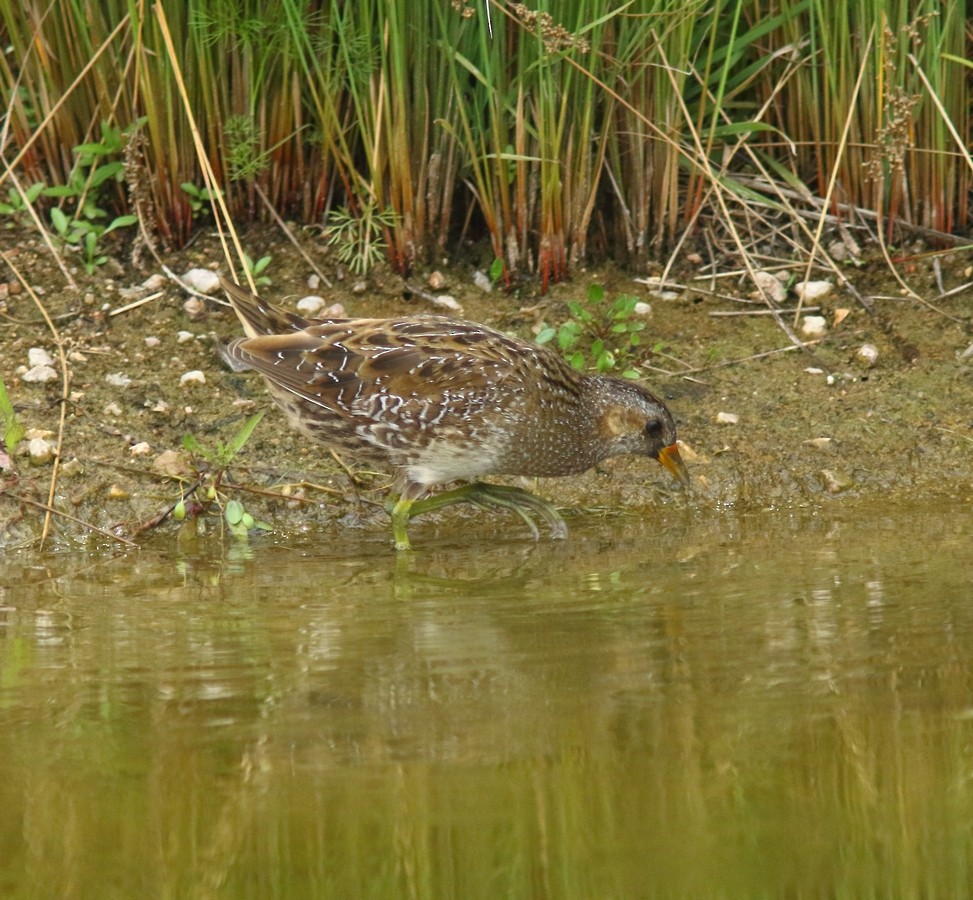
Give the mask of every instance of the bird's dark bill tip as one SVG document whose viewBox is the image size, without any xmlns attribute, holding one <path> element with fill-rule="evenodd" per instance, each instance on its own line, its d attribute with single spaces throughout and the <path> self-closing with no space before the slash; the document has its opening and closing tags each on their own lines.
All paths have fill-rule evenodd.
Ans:
<svg viewBox="0 0 973 900">
<path fill-rule="evenodd" d="M 685 487 L 689 487 L 691 483 L 688 471 L 680 455 L 677 444 L 673 443 L 659 451 L 657 458 L 660 463 L 671 475 L 682 483 Z"/>
</svg>

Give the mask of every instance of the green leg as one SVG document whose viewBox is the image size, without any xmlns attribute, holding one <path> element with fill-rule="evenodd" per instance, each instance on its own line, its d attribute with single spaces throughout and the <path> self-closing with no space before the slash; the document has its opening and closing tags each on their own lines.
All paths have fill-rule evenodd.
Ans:
<svg viewBox="0 0 973 900">
<path fill-rule="evenodd" d="M 396 550 L 409 550 L 410 544 L 406 531 L 408 522 L 412 517 L 440 509 L 457 503 L 466 502 L 485 510 L 503 509 L 516 513 L 527 525 L 535 540 L 539 539 L 539 531 L 533 517 L 543 521 L 549 528 L 553 539 L 566 539 L 568 531 L 566 523 L 555 507 L 542 499 L 520 488 L 474 482 L 421 500 L 413 500 L 405 496 L 399 497 L 390 508 Z"/>
<path fill-rule="evenodd" d="M 392 522 L 395 549 L 399 551 L 406 551 L 411 549 L 410 543 L 407 532 L 407 527 L 410 517 L 415 514 L 410 510 L 414 506 L 415 501 L 406 496 L 400 496 L 393 504 L 390 511 Z"/>
</svg>

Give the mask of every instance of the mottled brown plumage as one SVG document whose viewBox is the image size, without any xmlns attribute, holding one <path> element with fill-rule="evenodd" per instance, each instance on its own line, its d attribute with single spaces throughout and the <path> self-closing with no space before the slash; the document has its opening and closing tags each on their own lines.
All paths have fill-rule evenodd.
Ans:
<svg viewBox="0 0 973 900">
<path fill-rule="evenodd" d="M 395 467 L 397 501 L 392 510 L 396 547 L 408 549 L 406 526 L 410 516 L 459 501 L 511 509 L 521 515 L 537 535 L 529 514 L 541 516 L 559 537 L 567 534 L 563 519 L 549 504 L 523 490 L 476 483 L 421 500 L 431 485 L 492 474 L 558 476 L 580 473 L 607 458 L 627 453 L 651 456 L 687 485 L 688 476 L 677 449 L 675 426 L 665 404 L 633 381 L 580 374 L 554 352 L 475 323 L 434 316 L 404 318 L 307 320 L 273 307 L 224 278 L 221 282 L 248 336 L 230 342 L 225 353 L 234 365 L 259 372 L 294 427 L 355 459 Z"/>
</svg>

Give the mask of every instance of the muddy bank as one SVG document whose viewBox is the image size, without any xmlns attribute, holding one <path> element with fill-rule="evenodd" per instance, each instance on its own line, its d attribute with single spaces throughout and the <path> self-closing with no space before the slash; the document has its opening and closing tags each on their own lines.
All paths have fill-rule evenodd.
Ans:
<svg viewBox="0 0 973 900">
<path fill-rule="evenodd" d="M 763 507 L 843 502 L 847 497 L 878 496 L 893 504 L 917 492 L 973 498 L 973 359 L 962 354 L 972 344 L 973 291 L 963 291 L 939 303 L 952 319 L 900 295 L 898 286 L 857 270 L 854 282 L 871 299 L 872 314 L 840 287 L 819 303 L 827 330 L 810 353 L 788 348 L 789 340 L 769 315 L 712 315 L 760 310 L 760 303 L 747 305 L 739 282 L 721 280 L 718 294 L 685 290 L 661 299 L 619 270 L 588 270 L 541 298 L 529 284 L 511 293 L 484 291 L 473 283 L 473 265 L 444 270 L 444 286 L 469 318 L 527 337 L 566 318 L 569 300 L 582 300 L 592 282 L 603 284 L 609 297 L 625 292 L 651 304 L 643 343 L 656 349 L 643 366 L 646 381 L 673 410 L 695 485 L 687 495 L 649 460 L 616 459 L 578 478 L 543 480 L 529 487 L 570 511 L 652 515 L 670 503 L 711 509 L 727 504 Z M 37 292 L 61 334 L 70 379 L 54 507 L 72 517 L 55 516 L 52 539 L 57 542 L 112 542 L 81 522 L 140 543 L 224 527 L 221 510 L 230 499 L 278 533 L 348 527 L 384 531 L 390 526 L 382 506 L 389 473 L 360 469 L 353 458 L 334 459 L 326 449 L 288 431 L 257 376 L 230 372 L 219 358 L 218 345 L 239 332 L 232 312 L 212 299 L 186 311 L 187 294 L 168 281 L 155 291 L 126 293 L 151 275 L 111 260 L 93 276 L 77 271 L 78 290 L 65 289 L 63 277 L 31 240 L 6 251 Z M 24 292 L 5 292 L 0 327 L 0 374 L 27 435 L 57 446 L 63 389 L 57 347 L 33 300 Z M 349 315 L 387 316 L 445 312 L 404 289 L 402 279 L 388 273 L 369 277 L 364 290 L 350 277 L 313 291 L 307 287 L 308 268 L 287 244 L 252 234 L 251 256 L 272 255 L 264 296 L 286 308 L 311 292 L 343 305 Z M 53 461 L 31 462 L 25 438 L 0 475 L 0 545 L 11 548 L 37 539 L 44 513 L 33 503 L 47 504 Z M 268 411 L 218 484 L 213 484 L 220 442 L 229 442 L 249 416 L 263 408 Z M 225 270 L 216 242 L 205 239 L 165 261 L 177 273 L 198 265 Z M 49 381 L 26 381 L 31 347 L 47 352 L 58 376 Z M 490 515 L 452 508 L 440 517 L 464 516 L 483 538 L 497 531 Z M 183 495 L 186 520 L 166 515 Z M 878 351 L 873 363 L 858 352 L 867 343 Z M 960 284 L 962 260 L 948 260 Z M 424 520 L 415 520 L 415 541 L 420 545 Z M 689 268 L 678 276 L 686 284 L 695 273 Z M 429 289 L 425 272 L 413 282 Z M 119 311 L 147 295 L 149 302 Z M 184 449 L 187 434 L 196 452 Z"/>
</svg>

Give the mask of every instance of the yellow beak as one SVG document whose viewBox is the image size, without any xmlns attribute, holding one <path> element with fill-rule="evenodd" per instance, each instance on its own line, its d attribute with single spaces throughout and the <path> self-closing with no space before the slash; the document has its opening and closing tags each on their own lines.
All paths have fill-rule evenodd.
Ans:
<svg viewBox="0 0 973 900">
<path fill-rule="evenodd" d="M 674 443 L 673 444 L 660 450 L 657 458 L 660 464 L 668 470 L 673 477 L 679 480 L 682 484 L 688 488 L 691 483 L 688 471 L 679 453 L 678 446 Z"/>
</svg>

